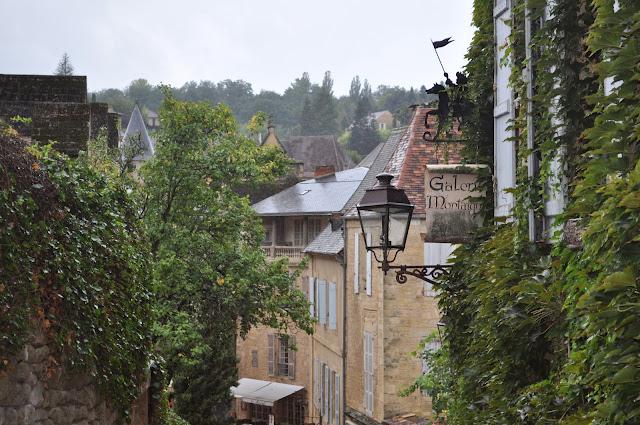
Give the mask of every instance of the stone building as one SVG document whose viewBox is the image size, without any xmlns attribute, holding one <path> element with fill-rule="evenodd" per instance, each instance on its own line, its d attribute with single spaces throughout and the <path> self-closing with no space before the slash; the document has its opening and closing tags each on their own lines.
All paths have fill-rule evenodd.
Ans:
<svg viewBox="0 0 640 425">
<path fill-rule="evenodd" d="M 295 163 L 295 173 L 300 178 L 311 178 L 317 176 L 319 172 L 322 174 L 329 172 L 340 172 L 356 166 L 338 142 L 335 136 L 328 135 L 314 136 L 299 136 L 293 137 L 289 140 L 280 140 L 277 135 L 275 126 L 271 122 L 268 126 L 268 131 L 267 135 L 262 143 L 263 146 L 276 146 L 283 150 Z"/>
<path fill-rule="evenodd" d="M 425 365 L 411 354 L 423 338 L 435 331 L 439 316 L 434 291 L 430 284 L 412 277 L 403 285 L 397 283 L 393 271 L 385 275 L 379 268 L 371 253 L 365 251 L 363 235 L 357 212 L 353 208 L 345 213 L 346 301 L 347 326 L 346 331 L 346 367 L 345 386 L 346 404 L 345 412 L 347 423 L 366 424 L 388 422 L 398 417 L 427 418 L 431 416 L 431 400 L 418 391 L 406 397 L 399 396 L 400 391 L 408 387 L 423 372 Z M 424 179 L 426 165 L 459 161 L 460 142 L 427 142 L 423 140 L 425 115 L 428 109 L 420 107 L 415 110 L 410 126 L 394 130 L 374 161 L 361 186 L 354 196 L 359 202 L 365 190 L 374 186 L 376 175 L 383 172 L 395 175 L 394 184 L 405 191 L 415 208 L 405 250 L 398 255 L 395 263 L 413 265 L 446 263 L 452 247 L 448 244 L 425 243 L 422 234 L 426 209 Z M 365 237 L 370 238 L 380 224 L 375 220 L 365 220 Z"/>
<path fill-rule="evenodd" d="M 415 210 L 405 251 L 398 256 L 397 264 L 445 264 L 452 249 L 451 244 L 425 243 L 421 232 L 425 226 L 426 203 L 424 182 L 426 165 L 459 161 L 460 142 L 427 142 L 423 140 L 425 114 L 429 109 L 418 107 L 409 126 L 393 130 L 389 139 L 375 150 L 366 162 L 366 173 L 346 202 L 341 200 L 342 207 L 321 223 L 322 231 L 314 238 L 307 238 L 305 248 L 290 252 L 290 247 L 281 247 L 280 255 L 291 255 L 298 262 L 305 254 L 309 259 L 309 266 L 299 283 L 310 303 L 310 313 L 317 321 L 312 337 L 297 335 L 296 369 L 305 368 L 305 375 L 290 382 L 303 387 L 306 395 L 306 422 L 325 425 L 362 424 L 371 425 L 406 420 L 423 421 L 431 416 L 431 403 L 429 398 L 418 392 L 401 398 L 399 392 L 410 385 L 428 366 L 412 355 L 423 338 L 435 331 L 439 316 L 434 289 L 428 284 L 411 276 L 403 286 L 396 282 L 394 273 L 383 274 L 371 254 L 365 251 L 362 232 L 355 208 L 366 190 L 375 185 L 377 173 L 387 172 L 394 175 L 397 186 L 405 190 Z M 268 380 L 260 366 L 261 346 L 271 350 L 271 342 L 265 343 L 264 331 L 253 333 L 258 336 L 239 343 L 241 376 Z M 297 199 L 289 203 L 285 199 L 305 196 L 303 186 L 297 185 L 271 199 L 270 205 L 283 216 L 287 205 L 301 205 Z M 276 250 L 278 246 L 271 246 L 277 224 L 265 218 L 267 229 L 266 250 Z M 377 222 L 365 222 L 365 232 L 373 235 Z M 255 208 L 264 215 L 264 204 L 258 203 Z M 344 195 L 335 188 L 333 198 Z M 257 365 L 252 372 L 250 362 L 254 360 Z M 279 230 L 286 235 L 292 231 Z"/>
<path fill-rule="evenodd" d="M 97 137 L 104 129 L 110 147 L 118 146 L 118 129 L 119 115 L 109 111 L 106 103 L 87 102 L 87 85 L 86 76 L 19 75 L 0 74 L 0 119 L 11 124 L 22 135 L 43 143 L 55 141 L 54 147 L 60 151 L 74 156 L 81 150 L 86 150 L 88 139 Z M 15 121 L 16 117 L 28 118 L 28 121 Z"/>
<path fill-rule="evenodd" d="M 325 307 L 326 321 L 320 320 L 316 329 L 327 328 L 312 337 L 296 329 L 291 329 L 287 335 L 281 335 L 266 327 L 259 327 L 251 330 L 246 338 L 237 342 L 239 360 L 239 385 L 234 390 L 235 398 L 234 412 L 238 421 L 266 422 L 271 414 L 276 424 L 301 425 L 305 423 L 320 423 L 316 413 L 312 408 L 312 366 L 314 339 L 326 337 L 335 345 L 343 339 L 337 328 L 338 320 L 337 287 L 343 266 L 334 266 L 332 258 L 327 267 L 334 271 L 332 275 L 323 274 L 331 282 L 324 286 L 327 290 Z M 288 257 L 292 269 L 298 266 L 309 243 L 319 238 L 324 227 L 332 228 L 329 224 L 333 215 L 340 212 L 349 200 L 367 172 L 367 168 L 356 168 L 303 181 L 252 206 L 262 218 L 266 233 L 263 249 L 269 258 Z M 306 268 L 297 284 L 300 290 L 308 294 L 314 270 Z M 331 286 L 334 292 L 328 292 Z M 334 364 L 334 371 L 338 370 Z"/>
<path fill-rule="evenodd" d="M 387 110 L 383 110 L 385 111 L 380 111 L 369 114 L 368 119 L 369 123 L 374 125 L 376 129 L 381 130 L 385 130 L 394 128 L 394 124 L 395 122 L 393 114 Z"/>
</svg>

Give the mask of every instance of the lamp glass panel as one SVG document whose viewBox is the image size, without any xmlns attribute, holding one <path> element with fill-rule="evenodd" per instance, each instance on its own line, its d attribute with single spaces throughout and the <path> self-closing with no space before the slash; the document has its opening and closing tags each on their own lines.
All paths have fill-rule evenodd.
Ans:
<svg viewBox="0 0 640 425">
<path fill-rule="evenodd" d="M 389 238 L 390 246 L 398 247 L 402 247 L 405 242 L 406 229 L 409 224 L 409 213 L 402 211 L 404 212 L 398 213 L 398 212 L 390 214 L 389 223 Z"/>
</svg>

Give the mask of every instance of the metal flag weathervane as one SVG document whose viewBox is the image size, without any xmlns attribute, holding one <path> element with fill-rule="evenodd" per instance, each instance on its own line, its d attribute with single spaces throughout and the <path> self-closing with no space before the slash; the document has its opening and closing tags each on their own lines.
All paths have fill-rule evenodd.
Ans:
<svg viewBox="0 0 640 425">
<path fill-rule="evenodd" d="M 448 79 L 448 75 L 445 70 L 442 63 L 441 59 L 439 56 L 437 49 L 446 46 L 455 40 L 450 39 L 452 37 L 448 37 L 442 40 L 436 41 L 431 40 L 431 42 L 433 46 L 439 62 L 446 78 Z"/>
</svg>

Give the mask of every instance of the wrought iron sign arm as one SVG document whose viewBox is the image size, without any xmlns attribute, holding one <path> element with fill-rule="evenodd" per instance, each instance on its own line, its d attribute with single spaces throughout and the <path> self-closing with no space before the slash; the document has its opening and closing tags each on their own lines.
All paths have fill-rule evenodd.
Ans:
<svg viewBox="0 0 640 425">
<path fill-rule="evenodd" d="M 390 270 L 396 270 L 396 281 L 401 284 L 407 283 L 407 275 L 410 275 L 427 282 L 435 284 L 439 278 L 450 274 L 451 265 L 420 265 L 416 266 L 401 265 L 397 266 L 388 266 Z"/>
</svg>

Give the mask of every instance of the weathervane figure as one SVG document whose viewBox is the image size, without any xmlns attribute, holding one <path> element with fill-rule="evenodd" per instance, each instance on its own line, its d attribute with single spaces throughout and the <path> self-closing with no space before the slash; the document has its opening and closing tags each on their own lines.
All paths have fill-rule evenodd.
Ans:
<svg viewBox="0 0 640 425">
<path fill-rule="evenodd" d="M 426 130 L 422 137 L 426 141 L 437 142 L 438 138 L 444 127 L 451 113 L 461 126 L 463 120 L 463 116 L 467 113 L 469 104 L 466 101 L 464 94 L 466 91 L 467 77 L 462 73 L 456 72 L 456 84 L 451 80 L 443 65 L 437 49 L 444 47 L 454 41 L 450 36 L 444 39 L 437 41 L 431 41 L 435 52 L 444 74 L 446 87 L 439 83 L 434 84 L 431 89 L 426 90 L 426 94 L 434 94 L 438 96 L 438 106 L 437 110 L 431 110 L 426 113 L 424 122 Z M 438 126 L 435 135 L 431 136 L 429 122 L 429 117 L 435 114 L 438 118 Z M 454 98 L 451 100 L 447 87 L 452 89 Z"/>
</svg>

